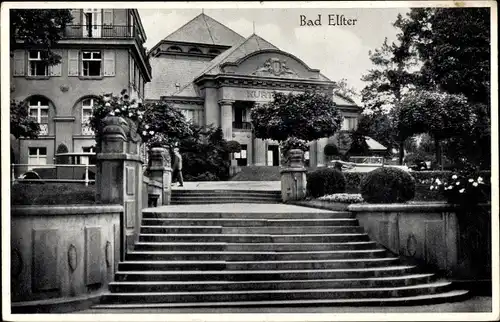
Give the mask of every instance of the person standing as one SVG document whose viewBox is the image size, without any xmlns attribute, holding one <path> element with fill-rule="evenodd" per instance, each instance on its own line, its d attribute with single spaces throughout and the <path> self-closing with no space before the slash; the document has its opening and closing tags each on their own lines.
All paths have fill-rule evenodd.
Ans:
<svg viewBox="0 0 500 322">
<path fill-rule="evenodd" d="M 183 186 L 182 165 L 182 157 L 179 151 L 179 148 L 175 147 L 177 148 L 174 148 L 174 160 L 173 167 L 172 184 L 176 183 L 174 182 L 179 182 L 179 187 Z"/>
</svg>

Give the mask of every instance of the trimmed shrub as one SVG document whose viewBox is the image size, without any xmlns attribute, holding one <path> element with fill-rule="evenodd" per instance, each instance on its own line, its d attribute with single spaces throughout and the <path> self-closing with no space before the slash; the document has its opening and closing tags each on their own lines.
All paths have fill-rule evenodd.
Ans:
<svg viewBox="0 0 500 322">
<path fill-rule="evenodd" d="M 382 167 L 369 172 L 367 175 L 362 181 L 360 186 L 363 199 L 369 203 L 397 203 L 406 202 L 414 198 L 415 194 L 415 179 L 410 174 L 403 170 L 391 167 Z"/>
<path fill-rule="evenodd" d="M 227 142 L 226 147 L 229 153 L 237 153 L 241 151 L 241 146 L 239 142 L 232 140 Z"/>
<path fill-rule="evenodd" d="M 346 192 L 351 193 L 359 193 L 360 191 L 360 186 L 361 182 L 363 179 L 369 173 L 363 172 L 345 172 L 343 173 L 346 179 Z"/>
<path fill-rule="evenodd" d="M 313 171 L 307 174 L 307 185 L 306 187 L 308 196 L 316 198 L 328 194 L 341 193 L 345 192 L 346 180 L 342 172 L 331 168 L 324 168 Z"/>
<path fill-rule="evenodd" d="M 324 154 L 327 156 L 335 156 L 340 155 L 338 147 L 335 144 L 329 143 L 325 146 L 324 150 Z"/>
</svg>

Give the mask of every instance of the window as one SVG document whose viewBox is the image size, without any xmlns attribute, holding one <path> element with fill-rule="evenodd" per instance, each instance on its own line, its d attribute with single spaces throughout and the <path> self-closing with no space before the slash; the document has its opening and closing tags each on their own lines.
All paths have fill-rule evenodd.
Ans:
<svg viewBox="0 0 500 322">
<path fill-rule="evenodd" d="M 186 121 L 193 121 L 194 117 L 194 111 L 192 110 L 181 110 L 182 113 L 186 119 Z"/>
<path fill-rule="evenodd" d="M 80 164 L 88 164 L 92 165 L 96 164 L 96 157 L 94 156 L 82 156 L 80 160 Z M 91 147 L 82 147 L 82 151 L 85 153 L 95 153 L 95 149 L 92 145 Z"/>
<path fill-rule="evenodd" d="M 31 76 L 48 76 L 48 65 L 46 61 L 44 60 L 47 58 L 45 52 L 41 51 L 31 50 L 33 51 L 29 51 L 29 55 L 28 58 L 29 64 L 28 75 Z"/>
<path fill-rule="evenodd" d="M 194 48 L 189 49 L 189 53 L 202 54 L 202 51 L 198 48 L 194 47 Z"/>
<path fill-rule="evenodd" d="M 48 135 L 48 118 L 49 104 L 48 100 L 42 97 L 32 98 L 29 102 L 29 114 L 32 119 L 39 123 L 40 129 L 40 135 Z"/>
<path fill-rule="evenodd" d="M 94 135 L 94 133 L 89 124 L 89 121 L 91 117 L 93 108 L 95 103 L 94 98 L 87 98 L 89 99 L 84 99 L 82 102 L 82 119 L 81 117 L 82 125 L 82 135 Z"/>
<path fill-rule="evenodd" d="M 182 52 L 182 49 L 180 47 L 176 46 L 172 46 L 168 48 L 167 51 L 172 52 Z"/>
<path fill-rule="evenodd" d="M 102 9 L 83 9 L 83 23 L 85 26 L 85 32 L 83 36 L 93 38 L 100 38 L 102 31 Z"/>
<path fill-rule="evenodd" d="M 344 117 L 344 119 L 341 130 L 350 131 L 354 130 L 357 128 L 358 120 L 356 117 Z"/>
<path fill-rule="evenodd" d="M 86 51 L 82 52 L 82 75 L 85 76 L 101 76 L 102 62 L 102 56 L 100 51 Z"/>
<path fill-rule="evenodd" d="M 44 147 L 29 147 L 28 166 L 28 170 L 34 169 L 33 168 L 33 166 L 44 165 L 48 164 L 47 163 L 47 149 Z"/>
</svg>

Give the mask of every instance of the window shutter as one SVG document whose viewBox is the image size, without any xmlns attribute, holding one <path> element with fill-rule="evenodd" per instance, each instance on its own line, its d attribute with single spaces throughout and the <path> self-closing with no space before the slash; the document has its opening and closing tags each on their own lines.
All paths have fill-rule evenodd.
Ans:
<svg viewBox="0 0 500 322">
<path fill-rule="evenodd" d="M 25 74 L 25 66 L 26 60 L 25 53 L 27 53 L 23 50 L 15 50 L 14 53 L 14 76 L 24 76 Z"/>
<path fill-rule="evenodd" d="M 113 50 L 104 50 L 104 76 L 115 76 L 115 51 Z"/>
<path fill-rule="evenodd" d="M 113 9 L 103 9 L 103 25 L 107 26 L 109 27 L 113 25 Z"/>
<path fill-rule="evenodd" d="M 74 49 L 69 49 L 68 52 L 68 76 L 79 76 L 79 51 Z"/>
<path fill-rule="evenodd" d="M 62 50 L 53 50 L 53 53 L 59 55 L 61 58 L 61 60 L 59 64 L 51 66 L 49 66 L 49 76 L 61 76 L 62 70 L 62 63 L 63 59 L 62 54 L 63 56 Z"/>
<path fill-rule="evenodd" d="M 82 20 L 81 13 L 82 15 L 82 10 L 80 9 L 72 9 L 71 12 L 73 19 L 71 23 L 71 24 L 73 27 L 74 28 L 80 28 L 82 23 L 81 20 Z"/>
</svg>

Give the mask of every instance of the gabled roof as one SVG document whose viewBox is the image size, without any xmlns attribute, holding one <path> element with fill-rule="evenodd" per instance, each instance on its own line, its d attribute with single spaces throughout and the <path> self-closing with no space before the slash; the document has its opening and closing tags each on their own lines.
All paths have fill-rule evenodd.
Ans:
<svg viewBox="0 0 500 322">
<path fill-rule="evenodd" d="M 166 41 L 173 41 L 215 45 L 232 46 L 244 39 L 245 38 L 222 24 L 203 13 L 194 18 L 165 38 L 163 39 Z"/>
</svg>

